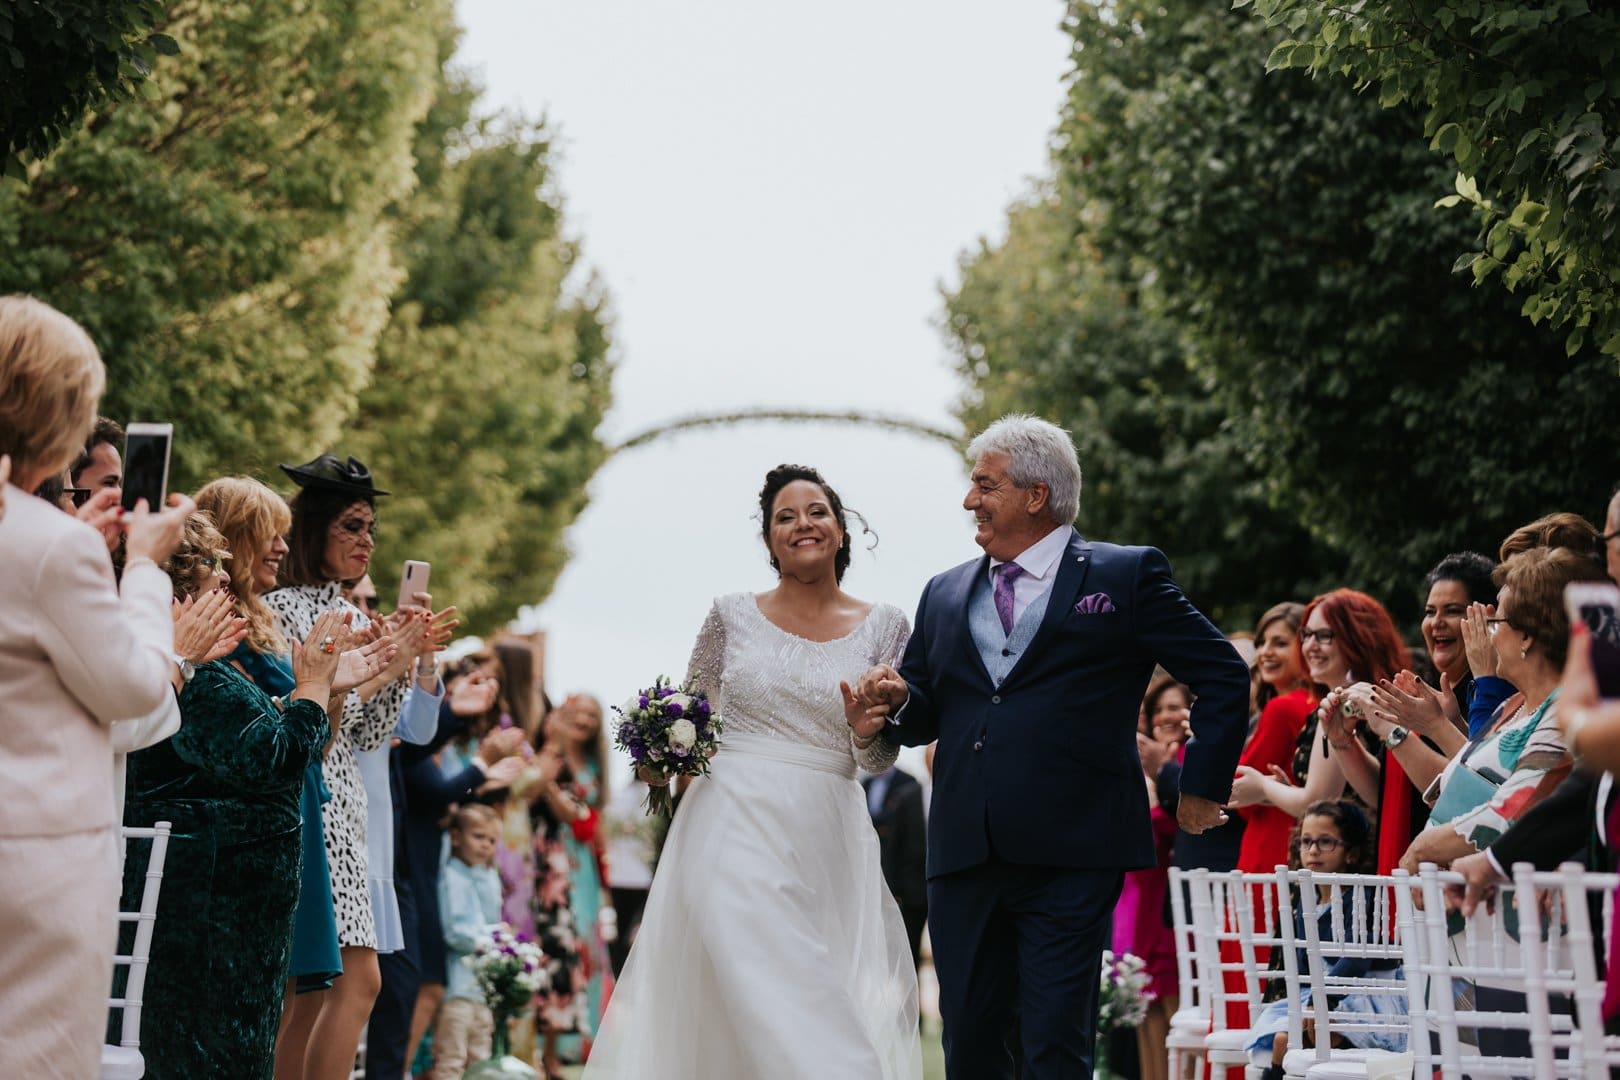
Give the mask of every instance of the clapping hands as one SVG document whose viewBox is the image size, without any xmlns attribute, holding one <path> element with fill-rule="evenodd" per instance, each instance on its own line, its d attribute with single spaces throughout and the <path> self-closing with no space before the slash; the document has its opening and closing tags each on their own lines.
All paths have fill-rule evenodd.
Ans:
<svg viewBox="0 0 1620 1080">
<path fill-rule="evenodd" d="M 174 601 L 172 608 L 175 652 L 196 666 L 228 656 L 247 635 L 247 621 L 236 614 L 233 595 L 226 589 L 215 589 L 196 597 L 188 596 L 182 601 Z"/>
</svg>

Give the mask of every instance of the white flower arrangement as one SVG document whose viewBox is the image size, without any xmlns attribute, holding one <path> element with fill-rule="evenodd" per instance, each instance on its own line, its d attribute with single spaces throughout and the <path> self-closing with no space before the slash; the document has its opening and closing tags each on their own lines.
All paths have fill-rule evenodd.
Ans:
<svg viewBox="0 0 1620 1080">
<path fill-rule="evenodd" d="M 1101 964 L 1098 1021 L 1099 1034 L 1118 1028 L 1133 1028 L 1145 1022 L 1148 1006 L 1158 996 L 1148 989 L 1152 977 L 1147 973 L 1142 959 L 1129 952 L 1118 957 L 1110 950 L 1104 950 Z"/>
<path fill-rule="evenodd" d="M 497 1016 L 514 1015 L 524 1010 L 547 981 L 547 960 L 538 944 L 515 935 L 508 924 L 502 923 L 492 928 L 490 933 L 476 940 L 473 953 L 463 959 L 473 973 L 489 1007 Z"/>
</svg>

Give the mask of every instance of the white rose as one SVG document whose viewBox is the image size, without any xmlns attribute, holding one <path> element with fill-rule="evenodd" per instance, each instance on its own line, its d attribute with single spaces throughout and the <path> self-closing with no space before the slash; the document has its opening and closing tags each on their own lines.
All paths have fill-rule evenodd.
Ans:
<svg viewBox="0 0 1620 1080">
<path fill-rule="evenodd" d="M 641 709 L 640 700 L 640 696 L 636 695 L 629 699 L 618 708 L 623 716 L 628 717 L 632 716 Z"/>
<path fill-rule="evenodd" d="M 671 747 L 685 751 L 689 751 L 695 743 L 697 736 L 697 730 L 692 722 L 683 718 L 676 721 L 671 725 L 668 731 L 668 741 Z"/>
<path fill-rule="evenodd" d="M 689 714 L 693 706 L 692 698 L 688 695 L 680 693 L 675 693 L 662 700 L 666 711 L 672 706 L 679 706 L 684 716 Z"/>
</svg>

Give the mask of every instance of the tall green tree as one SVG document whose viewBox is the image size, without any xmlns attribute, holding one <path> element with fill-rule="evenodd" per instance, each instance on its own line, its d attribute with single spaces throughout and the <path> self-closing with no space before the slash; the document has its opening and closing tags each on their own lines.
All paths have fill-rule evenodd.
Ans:
<svg viewBox="0 0 1620 1080">
<path fill-rule="evenodd" d="M 410 152 L 416 124 L 428 106 L 439 67 L 437 33 L 449 0 L 352 0 L 340 5 L 271 0 L 246 6 L 214 0 L 173 0 L 160 28 L 179 43 L 180 54 L 151 77 L 156 100 L 123 101 L 104 110 L 34 170 L 29 185 L 0 187 L 0 292 L 32 291 L 82 321 L 102 349 L 110 370 L 105 412 L 122 419 L 176 420 L 175 481 L 186 486 L 225 471 L 264 471 L 280 460 L 303 460 L 335 441 L 365 384 L 397 279 L 386 212 L 414 183 Z"/>
<path fill-rule="evenodd" d="M 593 280 L 575 281 L 576 247 L 563 237 L 561 202 L 551 182 L 546 127 L 507 117 L 475 119 L 477 88 L 468 78 L 451 70 L 415 135 L 418 188 L 395 212 L 396 239 L 405 274 L 377 352 L 377 366 L 348 439 L 396 493 L 385 508 L 384 529 L 404 538 L 397 544 L 387 536 L 376 579 L 386 594 L 397 584 L 399 560 L 409 557 L 432 561 L 435 599 L 457 603 L 471 630 L 486 632 L 511 617 L 517 604 L 542 600 L 567 559 L 563 533 L 585 504 L 585 486 L 606 454 L 594 434 L 609 400 L 611 370 L 604 293 Z M 448 34 L 440 51 L 447 59 L 454 41 Z"/>
<path fill-rule="evenodd" d="M 0 6 L 0 173 L 15 177 L 23 176 L 25 159 L 41 159 L 76 129 L 87 111 L 113 101 L 128 100 L 140 93 L 156 94 L 146 81 L 159 54 L 173 55 L 179 47 L 169 35 L 151 32 L 163 13 L 164 0 L 13 0 Z"/>
<path fill-rule="evenodd" d="M 1580 0 L 1382 0 L 1346 5 L 1334 0 L 1236 0 L 1288 35 L 1271 53 L 1270 65 L 1348 77 L 1358 87 L 1372 87 L 1386 106 L 1417 108 L 1431 146 L 1456 161 L 1456 193 L 1443 196 L 1446 206 L 1466 202 L 1480 212 L 1478 240 L 1456 263 L 1478 282 L 1494 277 L 1523 297 L 1522 314 L 1561 329 L 1572 353 L 1589 340 L 1620 356 L 1620 92 L 1620 7 Z"/>
<path fill-rule="evenodd" d="M 1088 535 L 1115 542 L 1158 545 L 1171 557 L 1179 582 L 1197 604 L 1225 627 L 1240 629 L 1276 600 L 1309 594 L 1327 579 L 1328 562 L 1292 515 L 1269 504 L 1264 473 L 1248 461 L 1207 376 L 1193 370 L 1178 325 L 1155 310 L 1153 292 L 1105 261 L 1081 230 L 1088 208 L 1079 192 L 1048 184 L 1009 211 L 1006 238 L 996 245 L 983 243 L 961 261 L 961 286 L 946 296 L 946 327 L 969 391 L 957 409 L 968 431 L 977 430 L 1007 412 L 1035 411 L 1072 431 L 1085 476 L 1078 526 Z"/>
<path fill-rule="evenodd" d="M 1055 235 L 1091 246 L 1144 318 L 1164 321 L 1167 339 L 1179 342 L 1192 376 L 1177 393 L 1221 410 L 1216 437 L 1192 428 L 1196 449 L 1220 459 L 1229 476 L 1255 478 L 1271 507 L 1307 534 L 1300 576 L 1367 589 L 1410 616 L 1421 575 L 1439 556 L 1462 547 L 1491 551 L 1510 528 L 1552 509 L 1597 511 L 1612 482 L 1615 413 L 1620 389 L 1605 360 L 1588 349 L 1568 357 L 1562 342 L 1518 316 L 1516 302 L 1498 290 L 1470 288 L 1450 272 L 1456 246 L 1467 241 L 1468 222 L 1433 211 L 1433 191 L 1450 173 L 1426 148 L 1418 119 L 1358 93 L 1346 82 L 1264 71 L 1278 34 L 1217 0 L 1167 0 L 1147 8 L 1075 1 L 1067 14 L 1075 67 L 1054 144 Z M 1212 541 L 1202 552 L 1215 560 L 1214 580 L 1239 572 L 1251 556 L 1240 546 Z M 1073 408 L 1060 392 L 1038 387 L 1021 400 L 1036 410 Z M 1216 489 L 1212 518 L 1238 511 L 1250 488 Z M 1135 497 L 1172 506 L 1184 495 L 1153 483 L 1148 472 Z M 1098 413 L 1104 426 L 1134 422 L 1128 405 Z M 1059 298 L 1088 309 L 1098 301 L 1073 286 Z M 1163 469 L 1164 482 L 1211 463 Z M 1122 370 L 1151 372 L 1140 358 L 1126 358 Z M 995 382 L 994 365 L 979 380 Z"/>
</svg>

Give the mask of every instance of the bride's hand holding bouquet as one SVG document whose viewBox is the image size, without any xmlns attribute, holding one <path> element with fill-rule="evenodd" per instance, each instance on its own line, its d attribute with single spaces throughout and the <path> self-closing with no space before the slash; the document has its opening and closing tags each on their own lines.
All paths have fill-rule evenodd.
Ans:
<svg viewBox="0 0 1620 1080">
<path fill-rule="evenodd" d="M 647 812 L 669 815 L 674 805 L 668 785 L 673 778 L 708 775 L 709 760 L 718 748 L 723 722 L 718 712 L 691 680 L 676 688 L 660 675 L 652 687 L 638 692 L 622 705 L 613 707 L 619 718 L 614 733 L 615 746 L 629 754 L 640 778 L 650 786 L 646 804 Z"/>
</svg>

